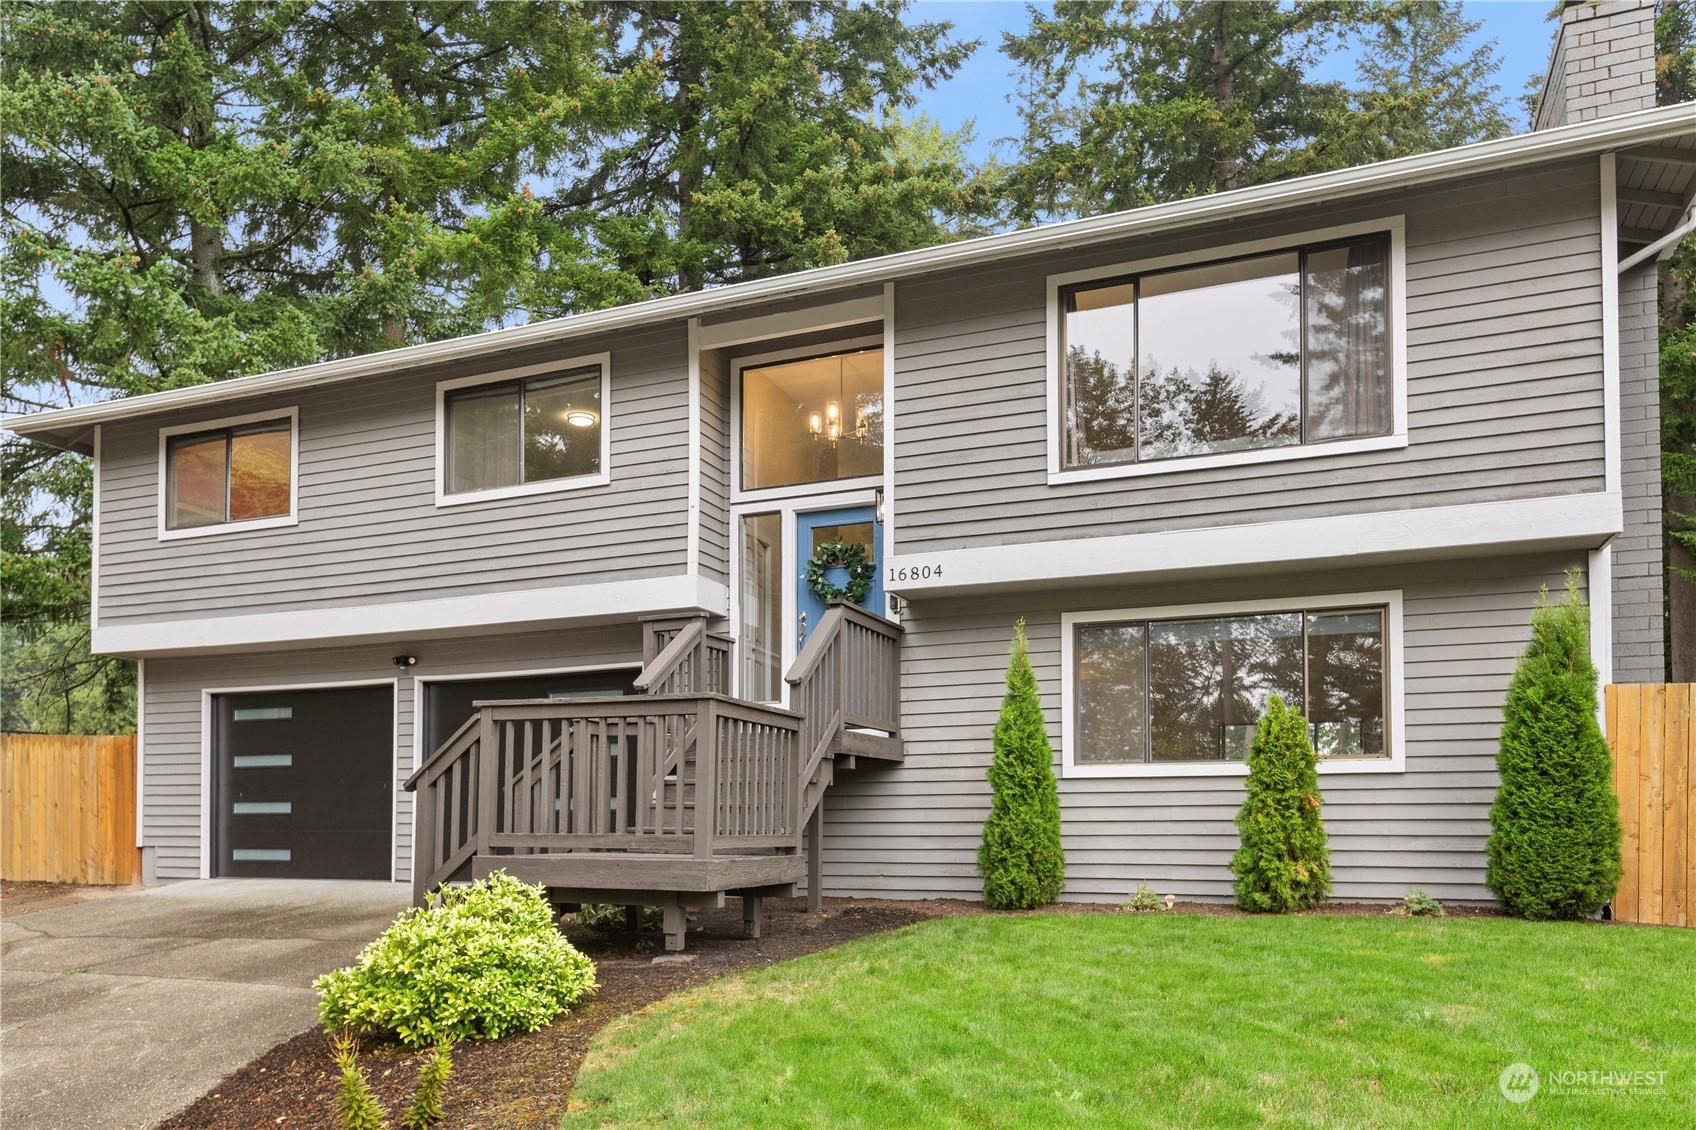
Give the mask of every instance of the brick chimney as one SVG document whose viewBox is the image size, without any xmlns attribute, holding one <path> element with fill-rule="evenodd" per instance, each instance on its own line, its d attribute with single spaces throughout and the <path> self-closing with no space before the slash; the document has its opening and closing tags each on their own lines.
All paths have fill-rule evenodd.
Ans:
<svg viewBox="0 0 1696 1130">
<path fill-rule="evenodd" d="M 1534 131 L 1654 107 L 1656 99 L 1655 72 L 1654 0 L 1566 0 L 1543 92 L 1533 122 Z"/>
</svg>

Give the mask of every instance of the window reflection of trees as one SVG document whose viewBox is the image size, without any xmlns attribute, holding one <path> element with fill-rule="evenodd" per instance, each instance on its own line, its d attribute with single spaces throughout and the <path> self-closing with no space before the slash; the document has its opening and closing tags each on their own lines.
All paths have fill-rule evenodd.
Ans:
<svg viewBox="0 0 1696 1130">
<path fill-rule="evenodd" d="M 1162 459 L 1388 433 L 1393 426 L 1388 368 L 1388 239 L 1381 236 L 1363 240 L 1113 282 L 1078 289 L 1067 296 L 1065 421 L 1069 463 L 1079 465 Z M 1280 339 L 1233 347 L 1220 344 L 1251 323 Z"/>
<path fill-rule="evenodd" d="M 1151 761 L 1241 760 L 1247 756 L 1254 728 L 1274 692 L 1306 713 L 1318 753 L 1326 757 L 1384 755 L 1384 612 L 1380 609 L 1307 613 L 1289 612 L 1224 618 L 1078 625 L 1076 638 L 1076 764 Z"/>
</svg>

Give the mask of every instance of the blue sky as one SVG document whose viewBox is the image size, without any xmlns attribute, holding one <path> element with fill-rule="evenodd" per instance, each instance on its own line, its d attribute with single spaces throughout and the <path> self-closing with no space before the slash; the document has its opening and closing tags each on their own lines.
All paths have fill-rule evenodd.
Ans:
<svg viewBox="0 0 1696 1130">
<path fill-rule="evenodd" d="M 1018 120 L 1009 98 L 1015 88 L 1009 61 L 997 51 L 1003 32 L 1023 30 L 1027 20 L 1024 0 L 918 0 L 911 11 L 914 19 L 953 22 L 959 38 L 984 40 L 984 44 L 954 78 L 923 98 L 919 108 L 950 130 L 975 119 L 977 139 L 970 156 L 982 160 L 995 139 L 1017 133 Z M 1519 115 L 1517 100 L 1530 76 L 1546 70 L 1556 25 L 1546 18 L 1553 6 L 1551 0 L 1471 0 L 1463 5 L 1466 18 L 1482 23 L 1479 38 L 1495 40 L 1504 65 L 1496 77 L 1514 115 Z M 1345 79 L 1352 77 L 1352 61 L 1335 56 L 1320 70 L 1323 77 Z"/>
</svg>

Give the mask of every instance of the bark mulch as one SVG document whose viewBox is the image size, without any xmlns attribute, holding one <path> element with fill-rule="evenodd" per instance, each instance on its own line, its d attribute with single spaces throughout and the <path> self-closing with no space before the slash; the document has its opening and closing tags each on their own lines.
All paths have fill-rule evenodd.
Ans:
<svg viewBox="0 0 1696 1130">
<path fill-rule="evenodd" d="M 767 899 L 761 940 L 743 939 L 739 900 L 730 899 L 724 909 L 696 911 L 687 938 L 687 961 L 653 961 L 664 953 L 660 933 L 595 932 L 567 923 L 566 932 L 576 946 L 595 960 L 599 987 L 593 998 L 565 1013 L 543 1030 L 458 1046 L 446 1091 L 444 1127 L 468 1130 L 526 1130 L 557 1125 L 592 1037 L 609 1021 L 678 991 L 730 974 L 823 950 L 853 939 L 934 918 L 983 913 L 981 904 L 959 900 L 912 901 L 827 899 L 820 915 L 807 914 L 805 899 Z M 286 1041 L 228 1077 L 183 1112 L 161 1124 L 158 1130 L 197 1130 L 278 1127 L 288 1130 L 336 1130 L 335 1095 L 339 1077 L 324 1032 L 316 1028 Z M 359 1056 L 376 1093 L 396 1122 L 414 1086 L 423 1055 L 389 1042 L 366 1041 Z"/>
<path fill-rule="evenodd" d="M 592 1037 L 609 1021 L 676 992 L 716 978 L 823 950 L 850 940 L 931 919 L 988 913 L 981 903 L 958 900 L 826 899 L 822 914 L 808 915 L 804 899 L 767 899 L 762 939 L 742 939 L 739 901 L 731 899 L 723 910 L 697 911 L 688 934 L 687 962 L 663 960 L 659 933 L 597 932 L 568 923 L 565 931 L 576 946 L 595 960 L 600 987 L 592 999 L 565 1013 L 543 1030 L 456 1047 L 442 1125 L 460 1130 L 530 1130 L 557 1125 Z M 281 1044 L 235 1073 L 157 1130 L 197 1130 L 278 1127 L 288 1130 L 336 1130 L 335 1097 L 338 1076 L 324 1032 L 315 1028 Z M 390 1042 L 366 1041 L 360 1056 L 376 1094 L 397 1121 L 415 1084 L 422 1055 Z M 1381 904 L 1331 903 L 1309 914 L 1384 915 L 1389 908 Z M 1115 904 L 1064 903 L 1039 913 L 1137 913 Z M 1228 904 L 1180 902 L 1173 912 L 1233 916 L 1242 913 Z M 1497 914 L 1490 909 L 1450 906 L 1451 916 Z"/>
</svg>

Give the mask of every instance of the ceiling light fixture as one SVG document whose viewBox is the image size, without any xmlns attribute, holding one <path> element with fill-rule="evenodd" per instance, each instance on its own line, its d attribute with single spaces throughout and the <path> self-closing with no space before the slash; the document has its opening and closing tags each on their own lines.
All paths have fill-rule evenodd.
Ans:
<svg viewBox="0 0 1696 1130">
<path fill-rule="evenodd" d="M 567 409 L 564 415 L 567 423 L 574 427 L 585 428 L 594 426 L 598 421 L 598 416 L 590 410 L 578 408 Z"/>
</svg>

